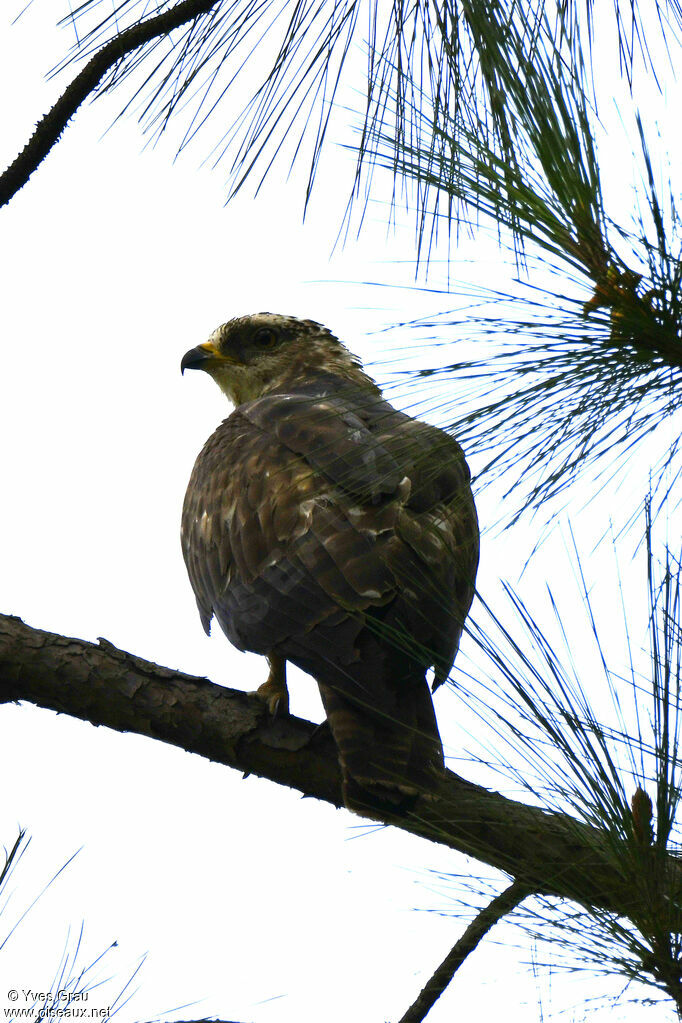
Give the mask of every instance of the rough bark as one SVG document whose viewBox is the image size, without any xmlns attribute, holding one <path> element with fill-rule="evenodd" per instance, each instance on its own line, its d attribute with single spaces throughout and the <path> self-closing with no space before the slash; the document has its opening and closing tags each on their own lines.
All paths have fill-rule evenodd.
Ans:
<svg viewBox="0 0 682 1023">
<path fill-rule="evenodd" d="M 338 806 L 342 804 L 340 779 L 334 746 L 328 731 L 291 715 L 272 721 L 257 698 L 153 663 L 119 650 L 104 639 L 95 644 L 34 629 L 14 617 L 0 615 L 0 701 L 24 701 L 123 732 L 129 731 L 169 743 L 247 773 L 258 775 Z M 372 815 L 380 820 L 478 858 L 506 872 L 529 889 L 612 910 L 624 916 L 637 915 L 632 886 L 619 872 L 614 838 L 560 813 L 549 813 L 486 790 L 448 771 L 443 778 L 412 812 L 402 817 Z M 680 863 L 669 859 L 670 897 L 677 898 L 682 886 Z"/>
</svg>

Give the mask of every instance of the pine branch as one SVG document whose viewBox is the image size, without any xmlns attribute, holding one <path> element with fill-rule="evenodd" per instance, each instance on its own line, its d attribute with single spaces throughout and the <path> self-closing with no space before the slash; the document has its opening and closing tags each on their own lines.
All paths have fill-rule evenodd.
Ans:
<svg viewBox="0 0 682 1023">
<path fill-rule="evenodd" d="M 113 38 L 97 51 L 71 83 L 49 112 L 39 121 L 31 138 L 19 155 L 0 177 L 0 208 L 8 203 L 25 184 L 59 140 L 68 123 L 88 96 L 94 91 L 106 73 L 131 52 L 206 13 L 216 6 L 221 0 L 184 0 L 175 7 L 159 15 L 137 23 Z"/>
<path fill-rule="evenodd" d="M 255 774 L 338 806 L 342 803 L 340 778 L 335 748 L 327 731 L 293 716 L 272 720 L 256 697 L 134 657 L 103 640 L 95 644 L 33 629 L 14 617 L 0 615 L 0 700 L 24 701 L 123 732 L 129 731 L 167 742 L 244 772 Z M 401 817 L 374 815 L 378 820 L 475 857 L 501 869 L 532 890 L 569 899 L 626 916 L 638 915 L 637 892 L 614 868 L 613 838 L 564 814 L 546 812 L 487 790 L 448 771 L 411 813 Z M 676 899 L 682 887 L 682 868 L 671 855 L 665 860 L 671 899 Z"/>
<path fill-rule="evenodd" d="M 478 913 L 429 980 L 415 1001 L 401 1018 L 400 1023 L 421 1023 L 451 981 L 454 975 L 470 953 L 474 951 L 482 939 L 500 919 L 507 915 L 530 893 L 524 885 L 514 882 Z"/>
</svg>

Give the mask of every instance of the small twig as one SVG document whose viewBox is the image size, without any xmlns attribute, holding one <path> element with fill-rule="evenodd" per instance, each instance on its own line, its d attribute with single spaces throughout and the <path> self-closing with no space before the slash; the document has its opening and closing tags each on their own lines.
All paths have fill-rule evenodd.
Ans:
<svg viewBox="0 0 682 1023">
<path fill-rule="evenodd" d="M 106 73 L 132 51 L 206 13 L 218 4 L 221 0 L 182 0 L 176 7 L 134 25 L 117 35 L 96 52 L 67 88 L 52 108 L 42 117 L 28 143 L 0 178 L 0 207 L 6 205 L 23 186 L 59 140 L 69 121 L 84 101 L 95 89 Z"/>
<path fill-rule="evenodd" d="M 428 981 L 415 1001 L 404 1014 L 399 1023 L 421 1023 L 451 981 L 455 973 L 489 930 L 504 916 L 511 912 L 530 892 L 527 886 L 515 880 L 511 885 L 493 899 L 473 920 Z"/>
</svg>

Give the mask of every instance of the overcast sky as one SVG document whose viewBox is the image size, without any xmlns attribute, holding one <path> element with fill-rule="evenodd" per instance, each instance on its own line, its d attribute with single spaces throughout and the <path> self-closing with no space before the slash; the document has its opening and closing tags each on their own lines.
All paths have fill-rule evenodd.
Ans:
<svg viewBox="0 0 682 1023">
<path fill-rule="evenodd" d="M 173 164 L 173 139 L 147 150 L 134 120 L 124 120 L 103 135 L 120 107 L 114 96 L 82 109 L 49 159 L 0 217 L 0 332 L 4 343 L 0 409 L 4 485 L 0 510 L 1 608 L 40 628 L 93 640 L 100 636 L 143 657 L 238 688 L 253 689 L 266 675 L 262 659 L 236 652 L 218 631 L 209 641 L 202 631 L 179 549 L 179 513 L 191 466 L 206 437 L 229 411 L 223 396 L 204 374 L 179 375 L 180 356 L 232 315 L 267 310 L 319 319 L 369 362 L 383 363 L 387 349 L 408 343 L 406 332 L 375 333 L 386 326 L 448 305 L 446 300 L 398 289 L 369 289 L 362 281 L 412 284 L 413 232 L 408 216 L 387 234 L 382 207 L 371 207 L 364 233 L 330 255 L 346 201 L 348 158 L 337 148 L 328 152 L 306 223 L 302 224 L 303 174 L 273 176 L 255 201 L 246 193 L 225 207 L 225 169 L 200 168 L 201 144 Z M 24 706 L 0 707 L 0 843 L 11 846 L 21 825 L 32 837 L 0 921 L 3 936 L 60 866 L 78 853 L 0 951 L 0 1011 L 10 988 L 47 990 L 66 948 L 72 955 L 82 921 L 81 969 L 117 941 L 96 974 L 107 982 L 90 996 L 90 1007 L 107 1007 L 146 954 L 121 1021 L 164 1018 L 188 1003 L 178 1018 L 216 1016 L 245 1023 L 380 1021 L 398 1019 L 465 926 L 464 888 L 438 874 L 495 877 L 474 861 L 393 830 L 375 830 L 351 815 L 165 745 Z M 501 927 L 471 959 L 428 1019 L 539 1020 L 561 1010 L 581 1020 L 584 998 L 621 987 L 564 980 L 528 963 L 544 959 L 515 928 Z M 43 76 L 65 51 L 69 38 L 52 30 L 53 11 L 36 3 L 15 27 L 5 22 L 0 39 L 1 164 L 9 162 L 68 78 L 46 85 Z M 480 584 L 489 588 L 500 575 L 515 579 L 532 547 L 533 525 L 484 541 Z M 444 687 L 435 702 L 451 766 L 467 775 L 466 757 L 457 740 L 458 698 Z M 322 709 L 313 682 L 293 672 L 292 712 L 319 721 Z M 491 249 L 461 243 L 457 273 L 474 280 L 487 275 Z M 561 566 L 564 530 L 525 581 L 539 590 L 549 566 Z M 612 1020 L 664 1019 L 667 1013 L 625 1003 L 608 1014 Z M 643 494 L 647 472 L 645 462 L 634 468 L 628 494 Z M 583 517 L 574 528 L 586 550 L 597 529 Z M 596 506 L 604 529 L 610 512 L 606 500 Z M 495 515 L 480 496 L 483 525 Z"/>
</svg>

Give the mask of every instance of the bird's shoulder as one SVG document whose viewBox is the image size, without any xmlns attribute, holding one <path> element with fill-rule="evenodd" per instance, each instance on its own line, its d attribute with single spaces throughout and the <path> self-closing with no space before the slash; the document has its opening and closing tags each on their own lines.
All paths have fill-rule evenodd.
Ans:
<svg viewBox="0 0 682 1023">
<path fill-rule="evenodd" d="M 378 393 L 330 376 L 302 383 L 296 390 L 269 394 L 239 406 L 216 430 L 199 458 L 206 472 L 219 477 L 229 466 L 232 473 L 238 470 L 248 475 L 273 463 L 292 468 L 292 461 L 300 466 L 302 477 L 317 472 L 362 503 L 377 504 L 403 490 L 406 477 L 410 482 L 409 506 L 418 511 L 449 500 L 470 482 L 470 473 L 460 445 L 448 433 L 396 409 Z"/>
</svg>

